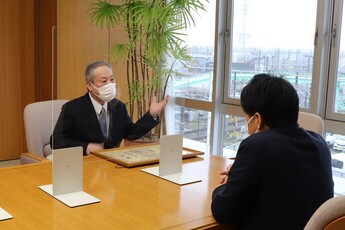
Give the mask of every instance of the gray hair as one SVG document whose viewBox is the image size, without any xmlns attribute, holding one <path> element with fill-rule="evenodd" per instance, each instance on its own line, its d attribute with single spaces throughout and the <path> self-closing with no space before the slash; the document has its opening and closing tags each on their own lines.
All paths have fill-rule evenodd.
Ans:
<svg viewBox="0 0 345 230">
<path fill-rule="evenodd" d="M 98 67 L 102 66 L 106 66 L 110 68 L 111 69 L 112 69 L 110 65 L 107 62 L 103 61 L 95 61 L 97 62 L 90 63 L 86 68 L 85 73 L 85 77 L 86 81 L 90 81 L 92 84 L 94 81 L 93 71 Z"/>
</svg>

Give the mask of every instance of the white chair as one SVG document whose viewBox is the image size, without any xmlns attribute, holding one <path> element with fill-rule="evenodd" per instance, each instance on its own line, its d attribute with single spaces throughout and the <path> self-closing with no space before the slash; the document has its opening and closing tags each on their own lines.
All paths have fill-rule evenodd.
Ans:
<svg viewBox="0 0 345 230">
<path fill-rule="evenodd" d="M 304 230 L 344 230 L 345 228 L 345 196 L 341 194 L 341 196 L 334 197 L 328 200 L 321 205 L 315 212 L 309 220 Z"/>
<path fill-rule="evenodd" d="M 298 123 L 299 125 L 306 130 L 312 131 L 321 135 L 322 136 L 324 136 L 324 123 L 322 119 L 322 118 L 317 115 L 311 113 L 301 112 L 301 111 L 299 112 Z"/>
<path fill-rule="evenodd" d="M 50 145 L 50 137 L 54 128 L 58 118 L 61 111 L 61 107 L 69 100 L 51 100 L 49 101 L 44 101 L 32 103 L 26 106 L 24 110 L 24 123 L 26 138 L 27 147 L 28 153 L 23 153 L 20 158 L 21 164 L 24 164 L 37 162 L 49 156 L 52 152 Z"/>
</svg>

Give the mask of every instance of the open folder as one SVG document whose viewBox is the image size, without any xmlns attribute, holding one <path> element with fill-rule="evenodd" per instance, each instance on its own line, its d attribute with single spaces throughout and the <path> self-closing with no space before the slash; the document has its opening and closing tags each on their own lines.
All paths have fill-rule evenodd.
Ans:
<svg viewBox="0 0 345 230">
<path fill-rule="evenodd" d="M 66 148 L 53 150 L 54 157 L 52 164 L 52 179 L 53 183 L 51 184 L 39 186 L 40 190 L 41 189 L 70 207 L 72 207 L 89 204 L 93 203 L 100 202 L 100 200 L 88 194 L 83 191 L 83 151 L 82 147 L 73 147 L 71 148 Z"/>
</svg>

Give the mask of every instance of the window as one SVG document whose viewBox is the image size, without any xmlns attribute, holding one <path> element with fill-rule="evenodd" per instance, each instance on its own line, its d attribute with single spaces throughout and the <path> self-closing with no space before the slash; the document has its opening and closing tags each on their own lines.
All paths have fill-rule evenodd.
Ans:
<svg viewBox="0 0 345 230">
<path fill-rule="evenodd" d="M 223 131 L 223 155 L 225 156 L 232 157 L 236 157 L 236 154 L 240 143 L 247 135 L 247 123 L 244 117 L 235 116 L 229 115 L 224 115 L 224 120 L 225 126 L 224 124 L 225 129 Z"/>
<path fill-rule="evenodd" d="M 197 20 L 194 27 L 186 31 L 181 32 L 188 34 L 186 41 L 189 53 L 193 59 L 187 68 L 182 68 L 176 69 L 179 73 L 175 80 L 174 90 L 175 96 L 199 100 L 211 101 L 212 99 L 214 56 L 215 23 L 215 13 L 216 1 L 205 2 L 206 12 L 199 11 L 199 15 L 195 16 Z"/>
<path fill-rule="evenodd" d="M 330 148 L 332 159 L 332 166 L 334 185 L 334 191 L 335 195 L 345 195 L 345 136 L 332 133 L 326 133 L 326 134 L 325 138 L 327 143 Z"/>
<path fill-rule="evenodd" d="M 188 143 L 183 146 L 196 149 L 202 151 L 207 152 L 207 147 L 209 144 L 209 136 L 210 130 L 209 132 L 210 127 L 211 113 L 206 111 L 183 107 L 184 106 L 175 106 L 174 131 L 176 133 L 182 133 L 186 142 L 186 139 Z"/>
<path fill-rule="evenodd" d="M 316 18 L 316 11 L 317 1 L 301 1 L 297 0 L 287 1 L 264 0 L 260 1 L 252 0 L 239 0 L 237 1 L 230 1 L 229 9 L 231 17 L 227 23 L 228 37 L 228 43 L 231 44 L 225 51 L 229 52 L 227 63 L 227 86 L 225 90 L 225 101 L 228 103 L 239 104 L 238 100 L 242 89 L 251 78 L 256 74 L 265 72 L 274 74 L 278 76 L 282 76 L 292 83 L 298 92 L 300 99 L 300 107 L 309 109 L 310 105 L 313 66 L 314 44 L 314 34 Z"/>
<path fill-rule="evenodd" d="M 292 83 L 299 95 L 301 110 L 311 112 L 319 115 L 324 119 L 326 132 L 325 138 L 331 149 L 336 194 L 343 194 L 342 189 L 345 185 L 345 173 L 339 172 L 341 162 L 345 163 L 342 156 L 345 152 L 345 43 L 342 34 L 345 22 L 343 18 L 344 5 L 342 0 L 287 0 L 283 1 L 267 0 L 258 1 L 254 0 L 236 0 L 232 1 L 209 1 L 208 12 L 196 21 L 197 27 L 193 31 L 189 31 L 188 47 L 193 57 L 193 63 L 186 69 L 181 70 L 182 76 L 175 79 L 174 90 L 176 98 L 175 112 L 175 131 L 184 132 L 195 141 L 209 145 L 210 154 L 226 155 L 233 156 L 246 133 L 246 126 L 239 100 L 241 91 L 253 75 L 264 72 L 282 76 Z M 207 133 L 206 139 L 199 138 L 204 136 L 201 132 Z M 205 114 L 202 119 L 197 114 Z M 207 122 L 202 120 L 207 116 Z M 216 34 L 214 38 L 208 36 Z M 200 128 L 196 128 L 198 123 Z M 214 23 L 215 27 L 210 26 Z"/>
<path fill-rule="evenodd" d="M 334 8 L 334 13 L 332 16 L 332 20 L 333 22 L 329 29 L 331 34 L 330 41 L 330 65 L 329 78 L 328 101 L 327 106 L 326 117 L 330 119 L 345 121 L 345 45 L 344 36 L 340 36 L 344 30 L 345 26 L 345 21 L 343 17 L 344 5 L 342 5 L 342 1 L 335 1 Z M 338 25 L 342 25 L 341 27 Z"/>
<path fill-rule="evenodd" d="M 181 32 L 189 35 L 185 40 L 192 60 L 189 66 L 176 65 L 174 71 L 178 73 L 171 82 L 173 83 L 171 88 L 176 99 L 175 104 L 172 109 L 168 104 L 168 113 L 174 115 L 169 115 L 169 119 L 174 121 L 172 126 L 168 124 L 168 133 L 183 133 L 185 141 L 189 142 L 184 144 L 185 146 L 197 149 L 209 154 L 210 146 L 210 131 L 211 127 L 213 106 L 214 72 L 214 54 L 216 10 L 216 1 L 213 0 L 208 2 L 204 1 L 206 12 L 201 12 L 196 16 L 195 27 Z"/>
</svg>

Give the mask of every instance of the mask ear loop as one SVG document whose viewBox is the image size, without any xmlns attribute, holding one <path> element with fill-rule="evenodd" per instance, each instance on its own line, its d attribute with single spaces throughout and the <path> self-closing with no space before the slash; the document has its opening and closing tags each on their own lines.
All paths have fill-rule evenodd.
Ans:
<svg viewBox="0 0 345 230">
<path fill-rule="evenodd" d="M 92 92 L 93 93 L 95 93 L 95 89 L 97 89 L 98 90 L 96 86 L 95 87 L 91 81 L 87 81 L 87 86 L 88 90 Z"/>
<path fill-rule="evenodd" d="M 252 116 L 251 116 L 247 122 L 245 130 L 246 134 L 244 134 L 244 138 L 248 138 L 246 137 L 250 136 L 249 131 L 249 125 L 253 120 L 255 116 L 255 114 Z"/>
<path fill-rule="evenodd" d="M 260 117 L 260 114 L 257 112 L 248 120 L 247 125 L 251 122 L 252 122 L 252 121 L 257 115 L 257 119 L 261 118 Z M 259 130 L 261 125 L 260 123 L 258 128 L 257 126 L 256 132 L 255 130 L 254 134 L 259 132 L 261 130 Z"/>
<path fill-rule="evenodd" d="M 256 114 L 259 123 L 259 125 L 254 133 L 256 133 L 260 132 L 261 122 L 261 115 L 257 112 L 252 116 L 255 116 Z"/>
<path fill-rule="evenodd" d="M 247 122 L 247 124 L 252 123 L 250 122 L 254 119 L 255 115 L 255 113 Z"/>
</svg>

